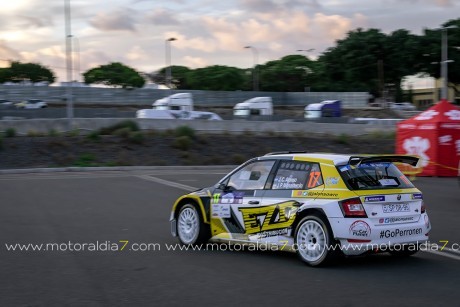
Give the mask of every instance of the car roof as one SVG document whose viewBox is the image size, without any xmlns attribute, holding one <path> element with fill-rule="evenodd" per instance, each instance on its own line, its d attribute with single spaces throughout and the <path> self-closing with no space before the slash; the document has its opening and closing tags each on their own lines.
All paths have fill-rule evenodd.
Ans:
<svg viewBox="0 0 460 307">
<path fill-rule="evenodd" d="M 327 153 L 312 153 L 290 152 L 277 152 L 273 153 L 270 153 L 262 157 L 265 159 L 268 158 L 282 159 L 301 160 L 306 160 L 314 162 L 330 163 L 335 165 L 346 164 L 349 160 L 352 155 L 337 154 Z"/>
</svg>

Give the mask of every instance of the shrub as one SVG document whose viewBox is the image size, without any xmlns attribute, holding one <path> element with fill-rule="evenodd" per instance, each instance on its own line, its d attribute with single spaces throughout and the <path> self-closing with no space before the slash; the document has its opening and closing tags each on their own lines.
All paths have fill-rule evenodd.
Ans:
<svg viewBox="0 0 460 307">
<path fill-rule="evenodd" d="M 134 131 L 129 134 L 128 139 L 131 142 L 137 144 L 142 144 L 144 141 L 144 134 L 140 131 Z"/>
<path fill-rule="evenodd" d="M 336 140 L 339 144 L 344 144 L 344 145 L 349 143 L 349 136 L 346 134 L 343 133 L 339 135 Z"/>
<path fill-rule="evenodd" d="M 16 130 L 13 128 L 10 128 L 6 129 L 5 133 L 5 137 L 15 137 L 16 135 Z"/>
<path fill-rule="evenodd" d="M 195 137 L 195 130 L 189 126 L 183 125 L 184 126 L 180 126 L 175 129 L 175 136 L 179 137 L 186 136 L 192 139 Z"/>
<path fill-rule="evenodd" d="M 114 135 L 125 138 L 129 138 L 128 137 L 132 131 L 129 127 L 123 127 L 125 128 L 120 128 L 114 131 L 113 134 Z"/>
<path fill-rule="evenodd" d="M 50 129 L 48 132 L 48 136 L 55 137 L 59 135 L 59 132 L 58 131 L 54 129 Z"/>
<path fill-rule="evenodd" d="M 116 131 L 123 128 L 126 128 L 131 131 L 138 131 L 140 130 L 138 125 L 137 122 L 130 120 L 125 120 L 108 127 L 101 128 L 99 132 L 103 135 L 110 135 L 114 133 Z"/>
<path fill-rule="evenodd" d="M 99 141 L 100 139 L 100 132 L 98 131 L 93 131 L 89 133 L 86 138 L 93 141 Z"/>
<path fill-rule="evenodd" d="M 188 136 L 182 135 L 184 136 L 180 136 L 175 139 L 172 145 L 176 148 L 181 150 L 186 151 L 189 149 L 192 144 L 192 139 Z"/>
<path fill-rule="evenodd" d="M 78 157 L 78 158 L 74 163 L 75 166 L 84 167 L 93 166 L 95 165 L 94 160 L 95 162 L 95 157 L 93 154 L 85 153 Z"/>
</svg>

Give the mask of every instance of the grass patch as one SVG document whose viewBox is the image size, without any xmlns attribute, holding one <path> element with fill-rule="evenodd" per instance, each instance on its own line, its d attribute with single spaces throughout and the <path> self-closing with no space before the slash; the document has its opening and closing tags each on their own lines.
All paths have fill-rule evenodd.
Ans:
<svg viewBox="0 0 460 307">
<path fill-rule="evenodd" d="M 74 166 L 83 167 L 97 166 L 95 162 L 95 157 L 94 155 L 89 153 L 85 153 L 85 154 L 80 155 L 77 159 L 73 164 Z"/>
<path fill-rule="evenodd" d="M 185 136 L 190 138 L 191 139 L 195 138 L 195 130 L 188 126 L 184 125 L 177 127 L 174 131 L 174 135 L 177 137 L 181 137 Z"/>
<path fill-rule="evenodd" d="M 345 144 L 349 144 L 349 135 L 348 135 L 344 133 L 340 134 L 340 135 L 336 137 L 336 142 L 340 144 L 347 145 Z"/>
<path fill-rule="evenodd" d="M 7 128 L 4 133 L 5 137 L 12 138 L 10 137 L 15 137 L 16 135 L 16 130 L 13 128 Z"/>
<path fill-rule="evenodd" d="M 138 131 L 140 130 L 138 125 L 135 121 L 129 120 L 125 120 L 110 126 L 99 129 L 99 133 L 102 135 L 112 135 L 116 131 L 124 128 L 130 131 Z"/>
<path fill-rule="evenodd" d="M 191 138 L 188 136 L 187 136 L 183 135 L 185 136 L 180 136 L 175 139 L 172 144 L 173 147 L 183 151 L 187 151 L 191 146 L 193 142 Z"/>
<path fill-rule="evenodd" d="M 93 131 L 89 133 L 86 137 L 88 140 L 95 141 L 100 141 L 100 132 L 98 131 Z"/>
</svg>

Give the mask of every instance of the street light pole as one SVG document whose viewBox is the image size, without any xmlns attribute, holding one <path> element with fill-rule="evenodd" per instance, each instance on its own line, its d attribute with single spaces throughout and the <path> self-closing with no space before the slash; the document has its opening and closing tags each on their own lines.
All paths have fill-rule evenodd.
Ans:
<svg viewBox="0 0 460 307">
<path fill-rule="evenodd" d="M 448 61 L 448 40 L 447 31 L 448 29 L 457 28 L 457 26 L 453 25 L 451 26 L 443 27 L 442 30 L 442 44 L 441 65 L 441 76 L 442 80 L 441 99 L 443 99 L 447 100 L 448 98 L 448 63 L 453 61 Z"/>
<path fill-rule="evenodd" d="M 171 42 L 177 40 L 176 38 L 172 37 L 170 38 L 168 38 L 165 42 L 165 53 L 166 65 L 165 84 L 170 90 L 171 88 L 172 79 L 171 66 Z"/>
<path fill-rule="evenodd" d="M 72 74 L 73 65 L 72 58 L 72 45 L 71 22 L 71 13 L 70 0 L 64 0 L 65 22 L 65 27 L 66 49 L 66 66 L 67 76 L 66 97 L 67 115 L 69 130 L 72 128 L 73 112 L 73 100 L 72 83 L 73 85 Z"/>
<path fill-rule="evenodd" d="M 75 41 L 75 47 L 77 55 L 76 68 L 77 76 L 75 80 L 78 82 L 81 77 L 80 60 L 80 45 L 79 38 L 75 36 L 73 36 L 73 37 Z"/>
<path fill-rule="evenodd" d="M 251 49 L 253 53 L 253 60 L 254 64 L 253 73 L 253 91 L 258 91 L 259 89 L 258 70 L 257 71 L 258 61 L 258 51 L 255 47 L 251 46 L 246 46 L 243 48 L 250 49 Z"/>
</svg>

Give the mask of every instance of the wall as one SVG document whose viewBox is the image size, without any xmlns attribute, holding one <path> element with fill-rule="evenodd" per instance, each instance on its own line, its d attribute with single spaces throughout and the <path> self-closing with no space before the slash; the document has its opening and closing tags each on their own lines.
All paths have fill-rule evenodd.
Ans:
<svg viewBox="0 0 460 307">
<path fill-rule="evenodd" d="M 195 90 L 181 91 L 173 90 L 139 89 L 103 88 L 83 87 L 73 87 L 72 90 L 74 103 L 80 106 L 91 105 L 106 105 L 110 104 L 114 105 L 125 106 L 146 107 L 150 108 L 152 103 L 156 100 L 175 93 L 184 92 L 191 92 L 194 98 L 195 105 L 202 106 L 234 106 L 235 104 L 254 97 L 263 96 L 271 96 L 275 106 L 304 105 L 315 103 L 325 100 L 342 100 L 344 108 L 358 108 L 367 106 L 368 93 L 362 92 L 349 93 L 333 92 L 322 93 L 320 92 L 299 92 L 295 93 L 285 92 L 255 92 L 233 91 L 199 91 Z M 31 98 L 44 100 L 51 104 L 65 104 L 67 95 L 66 92 L 66 87 L 52 86 L 34 86 L 0 85 L 0 99 L 6 99 L 16 102 Z"/>
<path fill-rule="evenodd" d="M 229 121 L 169 120 L 141 119 L 129 119 L 136 121 L 143 130 L 151 129 L 158 130 L 164 130 L 173 129 L 182 125 L 187 125 L 199 132 L 214 133 L 246 133 L 250 132 L 256 134 L 260 133 L 295 134 L 295 133 L 339 135 L 344 134 L 357 136 L 364 135 L 377 131 L 381 131 L 386 133 L 395 131 L 395 123 L 385 123 L 384 127 L 380 123 L 354 124 L 299 122 L 269 122 L 233 120 Z M 19 135 L 26 135 L 30 133 L 38 133 L 47 134 L 51 131 L 63 132 L 75 129 L 80 129 L 84 131 L 90 131 L 109 126 L 126 119 L 100 118 L 89 118 L 85 119 L 80 118 L 72 120 L 71 126 L 67 119 L 40 119 L 18 120 L 0 120 L 0 132 L 13 127 Z"/>
</svg>

